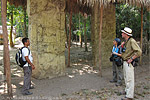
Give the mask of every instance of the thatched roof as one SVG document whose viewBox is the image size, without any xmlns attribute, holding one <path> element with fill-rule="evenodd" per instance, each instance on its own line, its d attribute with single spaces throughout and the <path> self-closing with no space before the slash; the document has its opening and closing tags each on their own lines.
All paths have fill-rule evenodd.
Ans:
<svg viewBox="0 0 150 100">
<path fill-rule="evenodd" d="M 11 5 L 15 5 L 16 7 L 21 6 L 26 6 L 27 4 L 27 0 L 8 0 L 8 1 Z"/>
<path fill-rule="evenodd" d="M 66 0 L 66 11 L 70 12 L 72 6 L 72 8 L 73 12 L 77 12 L 76 13 L 80 11 L 83 12 L 89 13 L 91 12 L 91 8 L 93 7 L 95 3 L 99 3 L 100 7 L 102 5 L 106 6 L 110 4 L 111 3 L 119 3 L 126 4 L 126 3 L 133 6 L 137 6 L 139 7 L 143 6 L 150 10 L 150 0 Z M 27 5 L 27 0 L 7 0 L 11 3 L 9 4 L 14 4 L 16 6 L 20 6 L 18 5 L 25 6 Z"/>
<path fill-rule="evenodd" d="M 66 0 L 66 7 L 65 11 L 68 12 L 72 11 L 74 13 L 80 13 L 78 12 L 90 14 L 92 10 L 91 8 L 93 7 L 89 6 L 87 2 L 79 2 L 76 0 Z"/>
<path fill-rule="evenodd" d="M 134 6 L 138 6 L 139 7 L 143 6 L 149 9 L 150 9 L 150 0 L 77 0 L 77 2 L 79 2 L 83 4 L 87 4 L 89 6 L 93 6 L 95 2 L 96 3 L 99 3 L 100 7 L 102 5 L 106 6 L 110 4 L 111 3 L 117 3 L 128 4 Z M 73 0 L 69 0 L 71 1 Z"/>
</svg>

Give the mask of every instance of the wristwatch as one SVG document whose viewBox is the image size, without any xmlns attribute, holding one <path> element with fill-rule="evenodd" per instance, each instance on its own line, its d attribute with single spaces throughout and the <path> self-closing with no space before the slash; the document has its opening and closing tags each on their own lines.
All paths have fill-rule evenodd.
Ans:
<svg viewBox="0 0 150 100">
<path fill-rule="evenodd" d="M 133 60 L 133 57 L 130 58 Z"/>
</svg>

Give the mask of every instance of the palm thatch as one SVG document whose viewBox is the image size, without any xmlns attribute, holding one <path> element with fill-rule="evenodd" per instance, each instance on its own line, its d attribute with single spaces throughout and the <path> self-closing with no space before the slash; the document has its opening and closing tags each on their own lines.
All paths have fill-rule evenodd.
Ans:
<svg viewBox="0 0 150 100">
<path fill-rule="evenodd" d="M 67 5 L 66 10 L 67 11 L 71 12 L 70 11 L 72 7 L 73 9 L 71 10 L 76 13 L 80 11 L 81 12 L 83 12 L 90 13 L 91 9 L 94 5 L 95 3 L 99 3 L 100 7 L 102 5 L 106 6 L 110 4 L 111 3 L 115 3 L 128 4 L 132 6 L 136 6 L 140 7 L 143 6 L 147 8 L 149 11 L 150 9 L 150 0 L 66 0 L 66 7 Z M 16 6 L 20 6 L 18 5 L 22 6 L 26 6 L 27 4 L 27 0 L 7 0 L 11 3 L 9 4 L 14 4 Z"/>
<path fill-rule="evenodd" d="M 147 7 L 145 8 L 150 9 L 150 0 L 77 0 L 77 2 L 80 2 L 82 4 L 86 4 L 90 6 L 93 6 L 95 2 L 96 3 L 99 3 L 100 7 L 102 5 L 106 6 L 110 4 L 111 3 L 116 3 L 129 4 L 129 5 L 141 7 L 142 6 Z"/>
<path fill-rule="evenodd" d="M 27 0 L 9 0 L 7 1 L 11 4 L 9 5 L 15 5 L 16 7 L 21 6 L 25 7 L 27 4 Z"/>
<path fill-rule="evenodd" d="M 86 2 L 82 3 L 84 2 L 79 2 L 76 0 L 66 0 L 66 7 L 65 11 L 68 12 L 72 11 L 74 13 L 80 13 L 78 12 L 89 14 L 91 13 L 92 9 L 91 10 L 92 7 L 87 4 L 89 3 Z"/>
</svg>

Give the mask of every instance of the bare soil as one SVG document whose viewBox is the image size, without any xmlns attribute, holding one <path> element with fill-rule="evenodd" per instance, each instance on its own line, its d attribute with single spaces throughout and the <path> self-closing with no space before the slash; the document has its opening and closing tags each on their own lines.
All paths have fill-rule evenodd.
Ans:
<svg viewBox="0 0 150 100">
<path fill-rule="evenodd" d="M 21 89 L 23 85 L 23 74 L 22 69 L 17 66 L 14 59 L 15 55 L 17 49 L 10 49 L 10 59 L 12 79 L 13 95 L 13 100 L 121 100 L 121 98 L 125 96 L 123 95 L 119 95 L 119 92 L 123 90 L 125 87 L 124 83 L 122 86 L 116 87 L 115 84 L 109 82 L 110 79 L 111 81 L 112 75 L 112 67 L 110 66 L 106 67 L 108 68 L 103 68 L 102 73 L 102 77 L 100 77 L 99 73 L 98 68 L 94 68 L 92 65 L 92 59 L 91 48 L 89 45 L 89 50 L 88 52 L 84 52 L 84 48 L 76 47 L 78 46 L 73 45 L 71 48 L 71 66 L 70 68 L 66 68 L 65 76 L 63 76 L 51 79 L 45 79 L 39 80 L 32 78 L 32 83 L 34 84 L 35 88 L 36 89 L 29 90 L 34 94 L 29 96 L 25 96 L 21 94 Z M 135 68 L 135 96 L 134 100 L 150 100 L 150 68 L 149 64 L 150 64 L 149 56 L 147 55 L 143 55 L 143 65 Z M 0 100 L 7 100 L 8 97 L 6 92 L 6 85 L 3 80 L 5 79 L 3 75 L 3 54 L 2 45 L 0 45 Z M 66 57 L 66 65 L 67 63 L 67 48 L 65 53 Z"/>
</svg>

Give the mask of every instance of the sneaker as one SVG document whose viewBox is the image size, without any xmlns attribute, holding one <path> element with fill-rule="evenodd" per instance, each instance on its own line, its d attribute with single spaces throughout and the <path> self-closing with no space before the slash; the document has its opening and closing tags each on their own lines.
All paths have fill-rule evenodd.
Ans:
<svg viewBox="0 0 150 100">
<path fill-rule="evenodd" d="M 127 92 L 123 91 L 118 94 L 122 95 L 126 95 L 126 93 Z"/>
<path fill-rule="evenodd" d="M 22 94 L 24 95 L 32 95 L 33 93 L 28 91 L 24 93 Z"/>
<path fill-rule="evenodd" d="M 33 86 L 29 87 L 29 89 L 36 89 L 34 88 L 36 87 Z"/>
<path fill-rule="evenodd" d="M 115 80 L 110 80 L 110 83 L 114 83 L 118 81 Z"/>
<path fill-rule="evenodd" d="M 114 84 L 117 86 L 121 86 L 123 84 L 119 83 Z"/>
<path fill-rule="evenodd" d="M 134 100 L 131 98 L 121 98 L 121 100 Z"/>
</svg>

